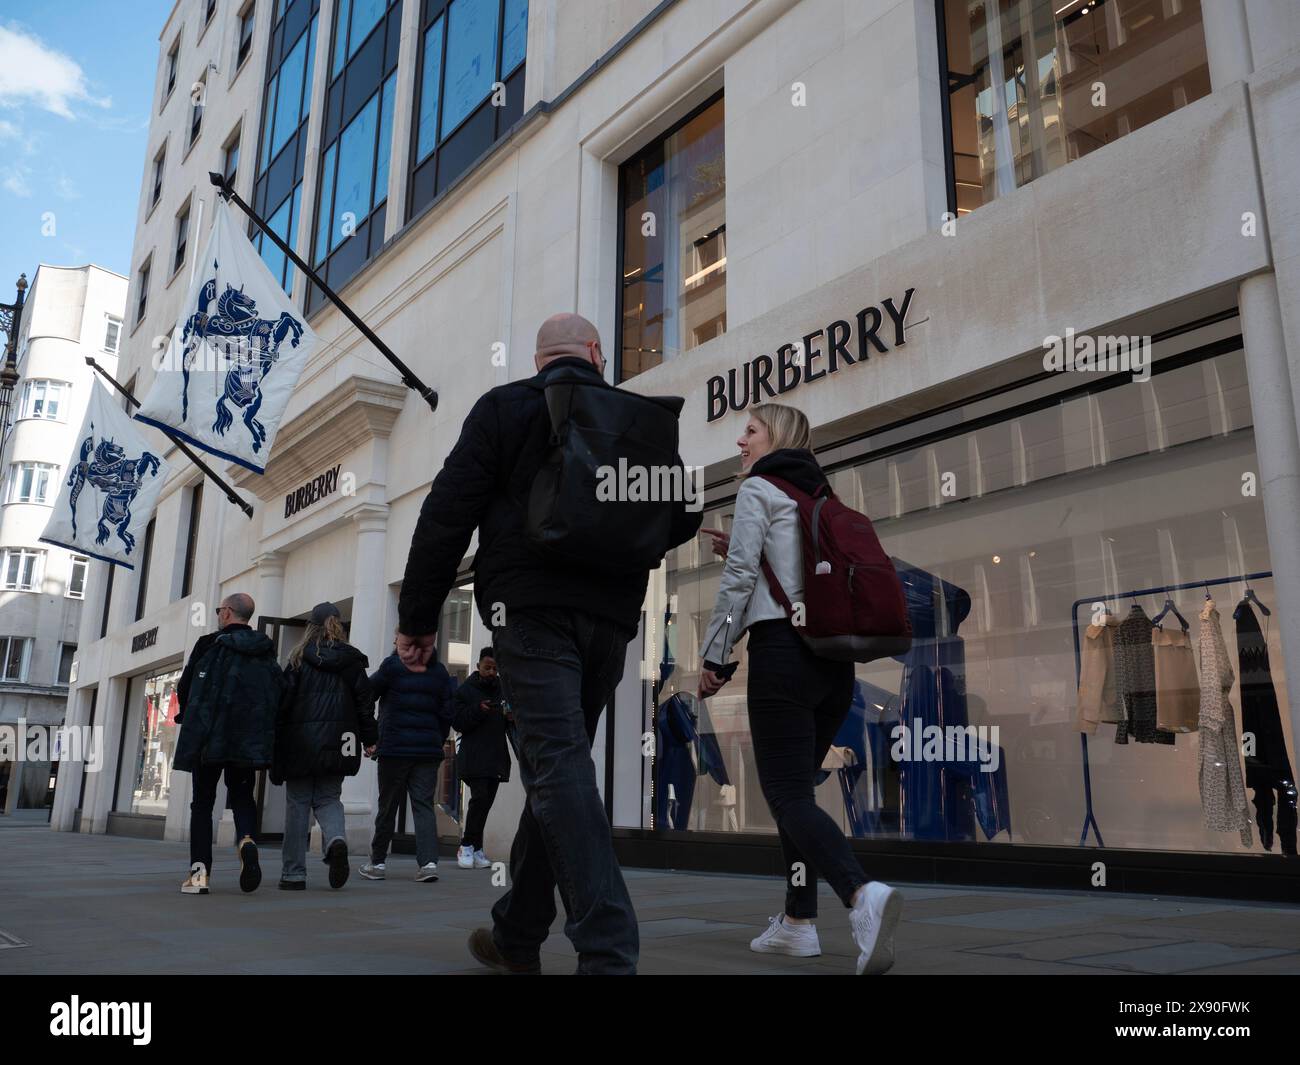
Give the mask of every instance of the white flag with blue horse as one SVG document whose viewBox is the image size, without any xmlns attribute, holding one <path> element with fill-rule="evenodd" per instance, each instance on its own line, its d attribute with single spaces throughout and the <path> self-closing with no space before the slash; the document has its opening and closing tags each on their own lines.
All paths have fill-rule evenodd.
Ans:
<svg viewBox="0 0 1300 1065">
<path fill-rule="evenodd" d="M 81 431 L 52 513 L 40 540 L 132 570 L 143 551 L 144 531 L 152 515 L 169 468 L 154 448 L 150 447 L 133 421 L 100 383 L 94 381 Z"/>
<path fill-rule="evenodd" d="M 184 306 L 152 388 L 134 417 L 172 432 L 200 448 L 259 473 L 264 472 L 278 427 L 303 368 L 320 342 L 262 260 L 224 200 L 218 199 L 212 234 L 197 267 Z"/>
</svg>

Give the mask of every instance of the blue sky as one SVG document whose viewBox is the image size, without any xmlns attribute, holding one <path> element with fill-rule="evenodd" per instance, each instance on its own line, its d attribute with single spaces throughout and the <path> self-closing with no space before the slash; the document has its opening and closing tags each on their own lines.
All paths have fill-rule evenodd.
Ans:
<svg viewBox="0 0 1300 1065">
<path fill-rule="evenodd" d="M 82 265 L 91 262 L 128 275 L 158 56 L 158 35 L 174 0 L 0 0 L 0 302 L 13 301 L 13 282 L 22 271 L 32 280 L 37 264 Z"/>
</svg>

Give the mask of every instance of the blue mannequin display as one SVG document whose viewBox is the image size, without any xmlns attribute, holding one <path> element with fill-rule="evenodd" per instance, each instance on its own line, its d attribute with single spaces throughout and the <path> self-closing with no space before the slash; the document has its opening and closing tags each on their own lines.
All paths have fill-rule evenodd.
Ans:
<svg viewBox="0 0 1300 1065">
<path fill-rule="evenodd" d="M 658 779 L 655 795 L 655 825 L 681 830 L 688 829 L 697 776 L 708 773 L 719 786 L 730 784 L 716 737 L 712 732 L 704 706 L 687 693 L 676 692 L 657 708 L 655 724 Z M 698 718 L 695 706 L 701 710 Z"/>
<path fill-rule="evenodd" d="M 900 688 L 900 720 L 910 730 L 966 728 L 969 722 L 965 685 L 964 641 L 956 632 L 971 610 L 971 597 L 965 590 L 898 559 L 893 560 L 902 582 L 913 631 L 912 649 L 897 659 L 904 667 Z M 899 759 L 900 793 L 900 834 L 915 839 L 974 840 L 976 820 L 989 839 L 1004 829 L 1011 835 L 1005 760 L 1000 748 L 995 772 L 984 772 L 981 759 L 952 757 L 935 760 Z"/>
</svg>

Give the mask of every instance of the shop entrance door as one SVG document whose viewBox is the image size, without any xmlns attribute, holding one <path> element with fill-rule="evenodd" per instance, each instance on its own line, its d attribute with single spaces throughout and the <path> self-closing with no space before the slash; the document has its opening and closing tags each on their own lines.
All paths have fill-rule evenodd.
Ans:
<svg viewBox="0 0 1300 1065">
<path fill-rule="evenodd" d="M 283 840 L 285 806 L 283 785 L 271 784 L 268 771 L 259 771 L 256 790 L 257 810 L 257 835 L 260 840 Z M 300 638 L 307 625 L 306 619 L 259 616 L 257 628 L 271 639 L 275 646 L 278 660 L 282 667 L 287 664 L 289 654 Z"/>
</svg>

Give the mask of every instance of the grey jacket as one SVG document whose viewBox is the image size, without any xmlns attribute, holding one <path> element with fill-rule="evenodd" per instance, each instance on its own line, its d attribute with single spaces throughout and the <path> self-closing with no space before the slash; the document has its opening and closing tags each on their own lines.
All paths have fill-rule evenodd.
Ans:
<svg viewBox="0 0 1300 1065">
<path fill-rule="evenodd" d="M 801 534 L 797 504 L 784 492 L 759 476 L 745 479 L 736 497 L 734 522 L 714 610 L 701 646 L 701 660 L 726 665 L 736 642 L 749 626 L 761 620 L 779 619 L 788 616 L 771 594 L 760 566 L 760 557 L 765 555 L 790 601 L 796 605 L 803 599 Z"/>
</svg>

